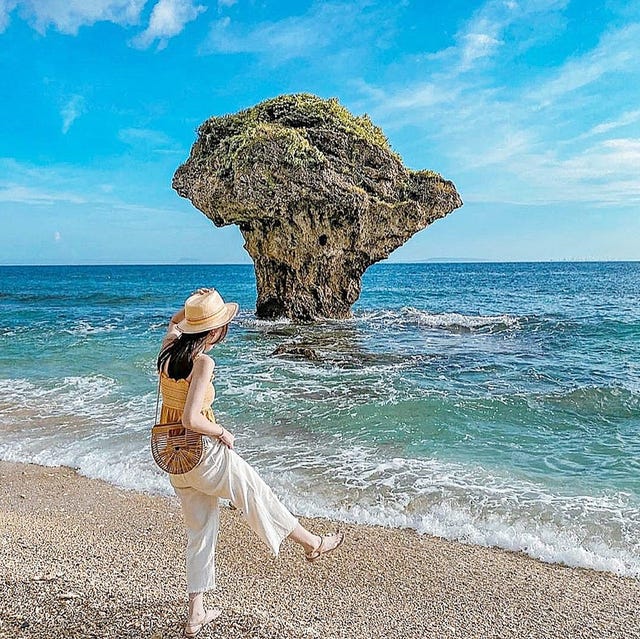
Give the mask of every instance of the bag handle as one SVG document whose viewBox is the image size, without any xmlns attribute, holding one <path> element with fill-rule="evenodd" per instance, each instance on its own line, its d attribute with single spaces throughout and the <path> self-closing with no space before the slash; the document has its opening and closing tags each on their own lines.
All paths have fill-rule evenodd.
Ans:
<svg viewBox="0 0 640 639">
<path fill-rule="evenodd" d="M 161 374 L 162 373 L 158 372 L 158 380 L 157 395 L 156 402 L 155 415 L 154 424 L 157 424 L 158 420 L 158 413 L 160 394 L 160 390 Z"/>
</svg>

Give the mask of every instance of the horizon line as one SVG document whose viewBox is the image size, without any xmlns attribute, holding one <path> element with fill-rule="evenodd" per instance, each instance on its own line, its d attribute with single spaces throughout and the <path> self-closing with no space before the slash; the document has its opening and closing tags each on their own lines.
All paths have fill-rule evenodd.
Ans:
<svg viewBox="0 0 640 639">
<path fill-rule="evenodd" d="M 502 260 L 480 259 L 450 258 L 432 258 L 423 260 L 409 261 L 382 261 L 374 263 L 368 267 L 379 265 L 394 265 L 439 264 L 529 264 L 572 263 L 633 263 L 640 262 L 640 258 L 624 259 L 549 259 L 527 260 Z M 46 263 L 42 264 L 30 263 L 0 263 L 0 267 L 103 267 L 148 266 L 177 266 L 181 267 L 202 266 L 255 266 L 252 262 L 201 263 L 197 262 L 168 262 L 164 263 L 154 262 L 141 263 L 133 262 L 124 262 L 116 263 L 106 262 L 94 263 L 87 262 L 83 263 Z"/>
</svg>

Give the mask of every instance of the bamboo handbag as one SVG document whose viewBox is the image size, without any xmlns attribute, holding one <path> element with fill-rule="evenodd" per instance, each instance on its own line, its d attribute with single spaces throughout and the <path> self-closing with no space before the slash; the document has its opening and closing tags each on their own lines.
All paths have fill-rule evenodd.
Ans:
<svg viewBox="0 0 640 639">
<path fill-rule="evenodd" d="M 154 461 L 165 472 L 176 475 L 183 474 L 193 469 L 202 461 L 204 450 L 203 434 L 185 428 L 181 422 L 157 423 L 160 392 L 160 380 L 159 378 L 155 418 L 151 433 L 151 449 Z"/>
</svg>

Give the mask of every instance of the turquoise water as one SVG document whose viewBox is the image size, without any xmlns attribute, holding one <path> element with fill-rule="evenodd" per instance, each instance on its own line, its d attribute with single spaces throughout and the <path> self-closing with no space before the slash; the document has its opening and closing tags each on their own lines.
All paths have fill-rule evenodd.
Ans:
<svg viewBox="0 0 640 639">
<path fill-rule="evenodd" d="M 150 461 L 147 439 L 155 401 L 154 358 L 168 318 L 196 286 L 216 286 L 226 299 L 238 301 L 242 310 L 226 341 L 212 352 L 217 362 L 215 411 L 221 423 L 237 434 L 237 450 L 256 466 L 294 512 L 403 527 L 469 542 L 521 550 L 541 559 L 640 576 L 640 263 L 553 263 L 541 264 L 380 264 L 367 271 L 353 319 L 305 325 L 255 320 L 255 280 L 250 266 L 0 267 L 0 458 L 75 466 L 80 472 L 129 487 L 169 493 L 169 483 Z M 321 361 L 314 362 L 271 356 L 277 345 L 296 342 L 316 349 Z"/>
</svg>

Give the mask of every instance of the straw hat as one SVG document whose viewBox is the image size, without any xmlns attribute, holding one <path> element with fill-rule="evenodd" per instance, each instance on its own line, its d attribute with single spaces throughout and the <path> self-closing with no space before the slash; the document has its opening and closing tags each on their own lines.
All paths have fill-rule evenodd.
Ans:
<svg viewBox="0 0 640 639">
<path fill-rule="evenodd" d="M 215 289 L 211 289 L 208 293 L 195 293 L 185 301 L 185 318 L 176 325 L 181 332 L 189 334 L 199 333 L 221 327 L 227 324 L 234 318 L 238 311 L 238 304 L 234 302 L 226 303 Z"/>
</svg>

